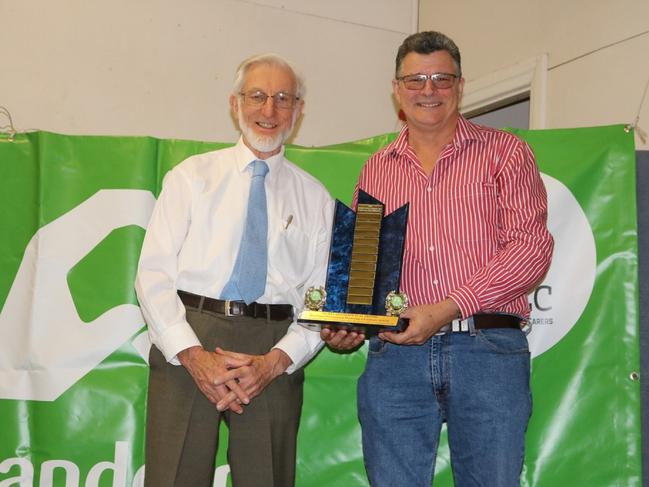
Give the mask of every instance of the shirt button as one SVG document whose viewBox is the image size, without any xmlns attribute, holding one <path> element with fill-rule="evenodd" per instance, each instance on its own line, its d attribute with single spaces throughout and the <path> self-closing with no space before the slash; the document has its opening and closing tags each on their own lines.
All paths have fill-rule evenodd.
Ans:
<svg viewBox="0 0 649 487">
<path fill-rule="evenodd" d="M 432 187 L 427 187 L 426 189 L 428 193 L 432 192 Z"/>
<path fill-rule="evenodd" d="M 434 279 L 433 282 L 434 285 L 438 285 L 439 283 L 440 282 L 436 279 Z"/>
<path fill-rule="evenodd" d="M 430 247 L 429 245 L 429 249 L 432 253 L 435 249 L 435 248 L 432 244 Z"/>
</svg>

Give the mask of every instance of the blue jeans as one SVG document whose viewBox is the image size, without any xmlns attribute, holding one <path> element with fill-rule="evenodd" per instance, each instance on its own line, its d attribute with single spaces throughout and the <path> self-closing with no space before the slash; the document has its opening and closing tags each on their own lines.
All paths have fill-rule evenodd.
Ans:
<svg viewBox="0 0 649 487">
<path fill-rule="evenodd" d="M 530 357 L 526 336 L 518 329 L 476 330 L 475 336 L 465 333 L 450 333 L 433 337 L 421 346 L 401 346 L 384 342 L 373 336 L 370 341 L 366 368 L 358 383 L 358 401 L 365 465 L 372 487 L 431 487 L 442 422 L 447 422 L 448 436 L 455 487 L 477 486 L 486 487 L 503 487 L 518 486 L 524 458 L 524 437 L 531 412 L 531 396 L 529 387 Z"/>
</svg>

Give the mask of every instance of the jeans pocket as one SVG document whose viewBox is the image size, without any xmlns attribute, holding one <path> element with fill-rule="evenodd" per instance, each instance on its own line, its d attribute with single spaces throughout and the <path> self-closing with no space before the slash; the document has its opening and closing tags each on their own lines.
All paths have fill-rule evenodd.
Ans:
<svg viewBox="0 0 649 487">
<path fill-rule="evenodd" d="M 496 353 L 507 354 L 512 354 L 529 353 L 529 345 L 525 334 L 520 329 L 504 328 L 478 330 L 477 334 L 477 338 L 483 344 Z"/>
<path fill-rule="evenodd" d="M 385 351 L 387 347 L 388 343 L 385 341 L 378 338 L 378 336 L 373 336 L 369 338 L 368 351 L 368 357 L 373 356 L 378 356 L 382 355 Z"/>
</svg>

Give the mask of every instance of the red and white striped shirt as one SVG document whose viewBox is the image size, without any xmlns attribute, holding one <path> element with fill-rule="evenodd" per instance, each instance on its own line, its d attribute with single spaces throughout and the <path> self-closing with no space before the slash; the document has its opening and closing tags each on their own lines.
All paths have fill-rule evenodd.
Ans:
<svg viewBox="0 0 649 487">
<path fill-rule="evenodd" d="M 407 292 L 411 305 L 435 303 L 450 297 L 459 307 L 464 318 L 480 311 L 513 313 L 527 319 L 530 310 L 526 295 L 543 277 L 549 266 L 553 248 L 553 239 L 546 227 L 547 211 L 547 195 L 531 150 L 527 144 L 512 134 L 478 125 L 459 117 L 454 138 L 441 152 L 430 176 L 425 174 L 412 147 L 408 143 L 408 126 L 404 127 L 396 140 L 376 153 L 368 160 L 361 173 L 356 190 L 360 188 L 385 204 L 385 215 L 410 202 L 408 225 L 401 280 L 401 290 Z"/>
</svg>

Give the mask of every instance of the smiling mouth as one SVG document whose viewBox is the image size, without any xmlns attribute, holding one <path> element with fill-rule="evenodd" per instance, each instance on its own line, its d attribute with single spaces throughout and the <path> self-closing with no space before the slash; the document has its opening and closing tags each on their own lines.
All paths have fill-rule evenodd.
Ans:
<svg viewBox="0 0 649 487">
<path fill-rule="evenodd" d="M 415 105 L 425 108 L 435 108 L 440 106 L 443 104 L 440 102 L 419 102 Z"/>
<path fill-rule="evenodd" d="M 261 128 L 266 129 L 273 129 L 277 127 L 277 124 L 275 124 L 267 122 L 255 122 L 255 124 Z"/>
</svg>

